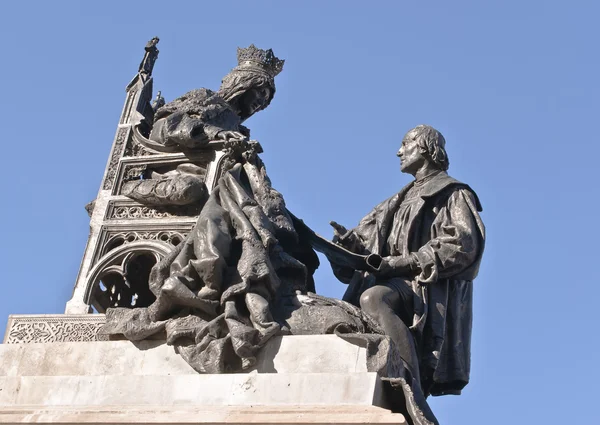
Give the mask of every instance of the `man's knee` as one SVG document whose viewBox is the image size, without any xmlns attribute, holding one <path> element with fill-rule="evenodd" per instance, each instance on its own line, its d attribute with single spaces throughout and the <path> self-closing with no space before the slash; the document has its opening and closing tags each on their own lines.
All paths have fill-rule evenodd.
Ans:
<svg viewBox="0 0 600 425">
<path fill-rule="evenodd" d="M 390 288 L 383 286 L 375 286 L 366 290 L 360 297 L 360 306 L 362 310 L 371 315 L 376 316 L 384 309 L 389 308 L 393 308 L 394 291 Z"/>
</svg>

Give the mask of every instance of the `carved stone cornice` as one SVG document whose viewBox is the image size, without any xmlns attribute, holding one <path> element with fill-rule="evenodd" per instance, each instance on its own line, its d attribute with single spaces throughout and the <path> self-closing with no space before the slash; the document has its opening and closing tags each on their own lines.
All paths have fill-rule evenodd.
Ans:
<svg viewBox="0 0 600 425">
<path fill-rule="evenodd" d="M 110 201 L 106 210 L 105 220 L 143 220 L 162 219 L 166 218 L 193 223 L 200 212 L 201 206 L 190 205 L 190 206 L 157 207 L 145 206 L 131 200 L 116 200 Z"/>
<path fill-rule="evenodd" d="M 101 314 L 77 315 L 13 315 L 9 316 L 3 344 L 39 343 L 68 342 L 78 342 L 104 340 L 109 339 L 105 336 L 96 336 L 99 329 L 105 322 L 105 316 Z"/>
</svg>

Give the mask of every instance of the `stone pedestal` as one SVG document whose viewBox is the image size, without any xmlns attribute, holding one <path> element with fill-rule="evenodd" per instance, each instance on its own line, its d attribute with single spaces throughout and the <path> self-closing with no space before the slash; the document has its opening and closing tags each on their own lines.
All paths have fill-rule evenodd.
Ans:
<svg viewBox="0 0 600 425">
<path fill-rule="evenodd" d="M 201 423 L 205 424 L 242 423 L 349 423 L 405 423 L 404 416 L 388 411 L 382 380 L 376 374 L 367 371 L 365 348 L 350 343 L 334 335 L 312 336 L 289 336 L 273 338 L 262 350 L 255 369 L 248 373 L 211 375 L 197 373 L 169 346 L 160 341 L 131 342 L 127 341 L 88 341 L 70 342 L 64 336 L 69 325 L 62 324 L 61 342 L 35 342 L 38 337 L 53 341 L 43 324 L 44 320 L 52 322 L 55 329 L 60 318 L 44 317 L 37 320 L 29 316 L 26 321 L 34 331 L 27 333 L 27 326 L 17 316 L 10 319 L 4 344 L 0 345 L 0 423 L 40 422 L 45 423 Z M 71 321 L 81 328 L 87 318 L 69 316 Z M 95 316 L 91 321 L 101 322 L 101 317 Z"/>
<path fill-rule="evenodd" d="M 402 415 L 390 413 L 390 411 L 379 407 L 349 406 L 304 406 L 300 407 L 276 406 L 209 406 L 205 407 L 153 406 L 112 406 L 76 408 L 67 406 L 58 408 L 8 408 L 0 407 L 0 423 L 50 423 L 73 424 L 202 424 L 210 425 L 225 424 L 336 424 L 392 424 L 401 425 L 406 424 Z"/>
</svg>

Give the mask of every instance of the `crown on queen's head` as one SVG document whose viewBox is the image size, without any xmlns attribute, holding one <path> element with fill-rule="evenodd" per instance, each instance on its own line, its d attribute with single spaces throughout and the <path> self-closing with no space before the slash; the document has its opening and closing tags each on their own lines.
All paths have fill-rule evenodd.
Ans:
<svg viewBox="0 0 600 425">
<path fill-rule="evenodd" d="M 239 48 L 238 46 L 237 53 L 238 65 L 237 70 L 252 69 L 261 71 L 266 73 L 273 78 L 281 72 L 285 61 L 277 58 L 271 49 L 266 50 L 260 49 L 251 44 L 248 48 Z"/>
</svg>

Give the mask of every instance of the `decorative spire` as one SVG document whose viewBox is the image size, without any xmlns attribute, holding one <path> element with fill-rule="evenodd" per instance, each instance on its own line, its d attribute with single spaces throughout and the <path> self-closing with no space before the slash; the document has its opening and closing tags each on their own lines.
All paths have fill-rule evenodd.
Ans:
<svg viewBox="0 0 600 425">
<path fill-rule="evenodd" d="M 148 76 L 152 74 L 153 67 L 156 60 L 158 56 L 159 51 L 156 46 L 159 41 L 159 37 L 153 37 L 147 44 L 145 47 L 145 54 L 143 59 L 140 64 L 138 72 L 143 75 Z"/>
<path fill-rule="evenodd" d="M 267 74 L 271 77 L 274 77 L 281 72 L 285 61 L 277 58 L 271 49 L 266 50 L 260 49 L 251 44 L 248 48 L 237 48 L 238 67 L 234 69 L 239 70 L 250 69 L 259 71 Z"/>
</svg>

